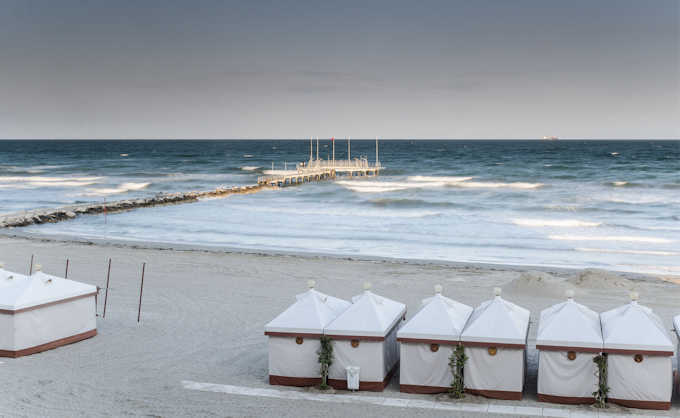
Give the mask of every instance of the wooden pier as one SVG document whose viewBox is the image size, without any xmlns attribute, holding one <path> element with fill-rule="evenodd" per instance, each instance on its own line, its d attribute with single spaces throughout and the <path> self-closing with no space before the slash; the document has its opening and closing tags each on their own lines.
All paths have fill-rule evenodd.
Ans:
<svg viewBox="0 0 680 418">
<path fill-rule="evenodd" d="M 317 136 L 316 143 L 316 158 L 313 158 L 313 139 L 310 138 L 310 157 L 309 161 L 296 164 L 295 170 L 285 170 L 274 175 L 258 177 L 258 185 L 265 186 L 282 187 L 301 184 L 310 182 L 334 179 L 339 175 L 344 175 L 348 177 L 354 177 L 377 176 L 383 167 L 379 161 L 378 148 L 378 139 L 376 138 L 376 149 L 375 163 L 370 163 L 366 157 L 343 160 L 335 160 L 335 142 L 333 138 L 332 143 L 332 158 L 325 160 L 319 159 L 319 140 Z M 351 144 L 348 138 L 348 156 L 351 155 Z"/>
</svg>

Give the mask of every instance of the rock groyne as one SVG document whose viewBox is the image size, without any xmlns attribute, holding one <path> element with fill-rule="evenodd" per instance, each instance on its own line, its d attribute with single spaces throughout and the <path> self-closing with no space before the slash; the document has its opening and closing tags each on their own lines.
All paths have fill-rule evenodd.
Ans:
<svg viewBox="0 0 680 418">
<path fill-rule="evenodd" d="M 271 186 L 263 185 L 252 185 L 248 186 L 236 186 L 229 188 L 219 188 L 207 191 L 196 191 L 158 194 L 151 197 L 119 200 L 118 201 L 89 203 L 65 206 L 54 208 L 36 209 L 2 215 L 0 215 L 0 228 L 21 227 L 35 224 L 54 223 L 75 218 L 85 214 L 93 214 L 112 213 L 153 206 L 195 202 L 202 198 L 215 198 L 226 197 L 233 194 L 244 194 L 253 193 Z"/>
</svg>

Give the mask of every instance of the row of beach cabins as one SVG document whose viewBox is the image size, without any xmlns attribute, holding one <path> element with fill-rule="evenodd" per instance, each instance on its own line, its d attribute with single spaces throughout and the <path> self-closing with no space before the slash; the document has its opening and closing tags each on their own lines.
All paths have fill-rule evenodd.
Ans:
<svg viewBox="0 0 680 418">
<path fill-rule="evenodd" d="M 495 297 L 474 308 L 441 295 L 442 287 L 436 285 L 434 296 L 424 299 L 420 310 L 406 322 L 406 305 L 372 293 L 369 285 L 350 302 L 318 292 L 311 281 L 309 291 L 298 295 L 295 303 L 265 326 L 269 344 L 269 382 L 276 385 L 313 386 L 323 383 L 319 355 L 329 343 L 332 348 L 332 360 L 323 376 L 328 385 L 336 389 L 382 391 L 398 368 L 400 391 L 411 393 L 446 393 L 460 378 L 465 392 L 496 399 L 521 400 L 524 387 L 530 311 L 502 298 L 500 289 L 494 289 Z M 665 410 L 670 408 L 673 384 L 672 358 L 675 343 L 659 317 L 649 308 L 638 304 L 636 293 L 631 293 L 630 303 L 600 314 L 574 301 L 573 292 L 567 294 L 567 300 L 543 310 L 539 319 L 536 346 L 539 351 L 538 401 L 568 404 L 593 404 L 598 396 L 627 407 Z M 680 314 L 674 320 L 676 332 L 680 332 Z M 461 374 L 452 363 L 461 363 Z"/>
<path fill-rule="evenodd" d="M 466 392 L 499 399 L 521 399 L 524 385 L 530 312 L 502 298 L 497 288 L 495 297 L 474 309 L 442 295 L 440 286 L 435 287 L 435 295 L 424 300 L 421 309 L 406 323 L 406 305 L 372 293 L 368 287 L 350 302 L 315 291 L 313 281 L 308 291 L 297 296 L 296 302 L 264 327 L 269 340 L 269 380 L 272 385 L 312 386 L 322 384 L 322 372 L 329 385 L 337 389 L 382 391 L 399 367 L 400 391 L 414 393 L 444 393 L 457 378 Z M 647 307 L 638 304 L 637 295 L 632 294 L 630 304 L 599 314 L 574 301 L 571 293 L 568 300 L 541 311 L 536 344 L 539 351 L 538 396 L 539 401 L 562 403 L 593 403 L 603 381 L 601 370 L 606 370 L 607 401 L 630 407 L 652 409 L 670 409 L 673 381 L 673 339 L 658 316 Z M 97 287 L 43 273 L 39 268 L 28 276 L 6 271 L 0 263 L 0 357 L 17 357 L 34 354 L 95 336 L 97 332 L 96 315 Z M 680 332 L 680 315 L 674 318 L 676 332 Z M 451 366 L 452 359 L 461 364 L 460 370 Z M 324 352 L 327 357 L 320 368 L 319 358 Z"/>
</svg>

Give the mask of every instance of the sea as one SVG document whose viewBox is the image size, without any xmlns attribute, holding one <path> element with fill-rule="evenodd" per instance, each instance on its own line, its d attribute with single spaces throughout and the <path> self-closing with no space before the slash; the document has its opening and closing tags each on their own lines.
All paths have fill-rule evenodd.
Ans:
<svg viewBox="0 0 680 418">
<path fill-rule="evenodd" d="M 322 254 L 353 257 L 382 257 L 403 259 L 602 269 L 666 275 L 680 275 L 680 141 L 642 140 L 523 140 L 380 140 L 380 161 L 384 167 L 378 177 L 345 178 L 176 205 L 139 209 L 116 214 L 82 216 L 70 221 L 24 227 L 21 233 L 203 247 L 230 250 Z M 41 141 L 0 141 L 0 214 L 86 202 L 102 202 L 178 191 L 201 190 L 255 184 L 258 177 L 273 170 L 294 169 L 295 163 L 310 159 L 310 140 L 184 140 L 162 141 L 143 140 Z M 347 158 L 347 140 L 319 141 L 319 158 L 339 160 Z M 375 160 L 375 140 L 351 140 L 351 156 Z"/>
</svg>

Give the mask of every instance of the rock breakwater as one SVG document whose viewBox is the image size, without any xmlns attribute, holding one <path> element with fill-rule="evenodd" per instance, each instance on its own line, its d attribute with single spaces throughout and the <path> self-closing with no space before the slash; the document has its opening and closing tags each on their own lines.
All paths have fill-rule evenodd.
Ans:
<svg viewBox="0 0 680 418">
<path fill-rule="evenodd" d="M 195 202 L 202 198 L 218 198 L 236 194 L 244 194 L 253 193 L 265 188 L 271 188 L 271 186 L 263 185 L 251 185 L 249 186 L 236 186 L 229 188 L 218 188 L 213 190 L 170 193 L 163 193 L 144 198 L 126 199 L 116 201 L 91 203 L 72 205 L 53 208 L 36 209 L 2 215 L 0 215 L 0 228 L 21 227 L 35 224 L 54 223 L 75 218 L 81 215 L 92 214 L 113 213 L 147 207 L 170 204 L 188 203 Z"/>
</svg>

